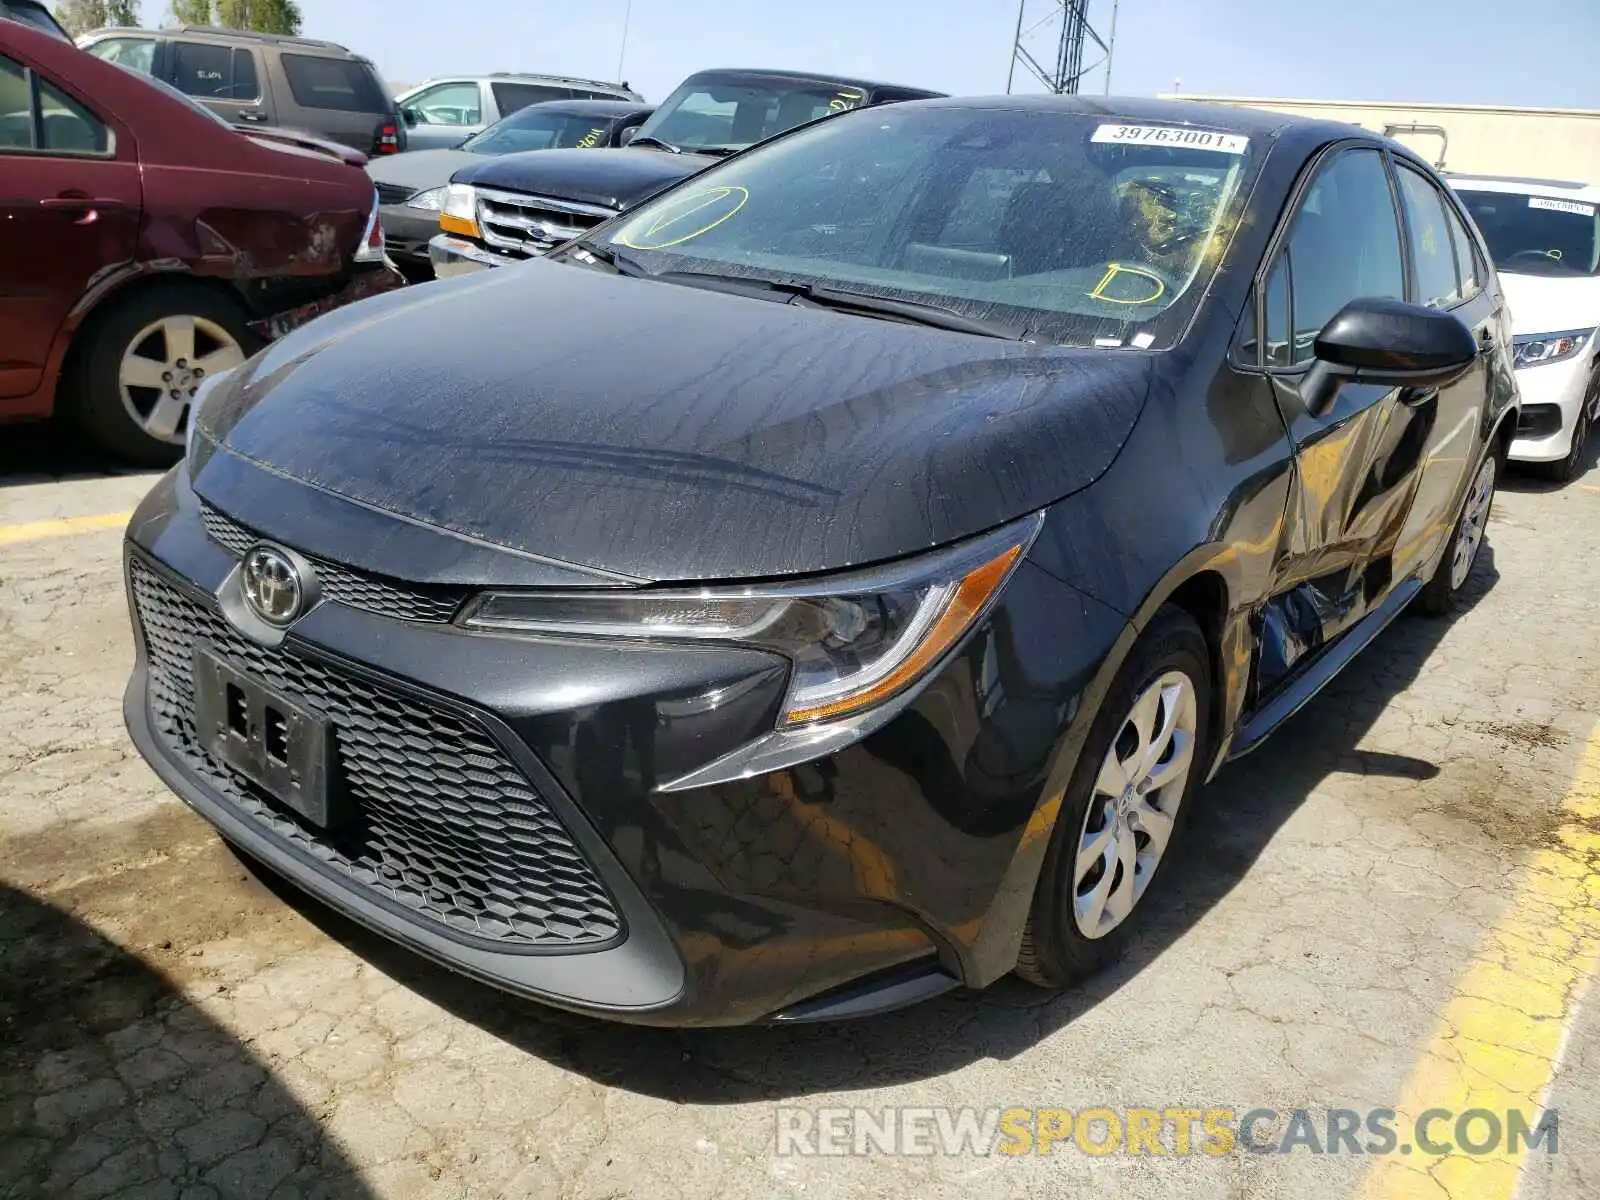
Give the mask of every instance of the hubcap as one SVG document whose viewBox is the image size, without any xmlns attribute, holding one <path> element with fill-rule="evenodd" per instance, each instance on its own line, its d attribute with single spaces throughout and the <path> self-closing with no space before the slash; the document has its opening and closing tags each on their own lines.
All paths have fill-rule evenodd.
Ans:
<svg viewBox="0 0 1600 1200">
<path fill-rule="evenodd" d="M 132 338 L 124 354 L 119 368 L 119 388 L 125 411 L 147 435 L 162 442 L 182 444 L 190 405 L 205 378 L 243 363 L 245 356 L 237 341 L 221 326 L 205 318 L 187 315 L 173 315 L 151 323 Z"/>
<path fill-rule="evenodd" d="M 1482 543 L 1495 489 L 1497 466 L 1495 458 L 1491 455 L 1485 459 L 1473 483 L 1464 506 L 1453 551 L 1451 571 L 1451 591 L 1461 588 L 1469 576 Z"/>
<path fill-rule="evenodd" d="M 1088 938 L 1101 938 L 1123 923 L 1144 893 L 1168 845 L 1192 765 L 1195 747 L 1197 700 L 1193 682 L 1182 672 L 1170 670 L 1146 687 L 1135 700 L 1104 760 L 1084 820 L 1074 865 L 1074 914 L 1079 931 Z"/>
</svg>

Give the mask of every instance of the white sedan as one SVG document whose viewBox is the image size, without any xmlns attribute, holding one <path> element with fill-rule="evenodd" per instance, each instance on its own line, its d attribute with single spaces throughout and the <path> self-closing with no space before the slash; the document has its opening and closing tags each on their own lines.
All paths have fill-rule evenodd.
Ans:
<svg viewBox="0 0 1600 1200">
<path fill-rule="evenodd" d="M 1596 336 L 1600 315 L 1600 186 L 1550 181 L 1456 176 L 1449 179 L 1484 235 L 1501 278 L 1513 323 L 1516 372 L 1522 399 L 1520 421 L 1509 455 L 1564 483 L 1581 470 L 1585 440 L 1600 412 L 1600 347 Z"/>
</svg>

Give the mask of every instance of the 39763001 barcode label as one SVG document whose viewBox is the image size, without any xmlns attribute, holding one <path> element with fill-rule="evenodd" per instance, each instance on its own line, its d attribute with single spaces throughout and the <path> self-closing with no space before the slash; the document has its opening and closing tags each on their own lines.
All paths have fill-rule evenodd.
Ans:
<svg viewBox="0 0 1600 1200">
<path fill-rule="evenodd" d="M 1096 128 L 1091 138 L 1093 143 L 1128 144 L 1155 144 L 1190 149 L 1210 150 L 1235 155 L 1242 155 L 1249 146 L 1249 137 L 1242 135 L 1181 127 L 1110 124 L 1102 124 Z"/>
<path fill-rule="evenodd" d="M 1584 216 L 1593 217 L 1596 213 L 1596 208 L 1593 204 L 1535 196 L 1530 196 L 1528 202 L 1530 208 L 1561 212 Z"/>
</svg>

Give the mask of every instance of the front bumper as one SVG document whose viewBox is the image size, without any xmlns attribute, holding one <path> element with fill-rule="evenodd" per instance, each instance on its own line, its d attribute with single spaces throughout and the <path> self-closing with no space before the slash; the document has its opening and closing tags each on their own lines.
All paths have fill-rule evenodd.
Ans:
<svg viewBox="0 0 1600 1200">
<path fill-rule="evenodd" d="M 385 248 L 390 256 L 402 270 L 413 274 L 422 271 L 431 272 L 428 243 L 439 231 L 438 214 L 410 208 L 402 204 L 381 205 L 380 211 L 385 237 Z"/>
<path fill-rule="evenodd" d="M 1559 461 L 1568 455 L 1579 416 L 1586 402 L 1594 403 L 1594 361 L 1590 352 L 1586 351 L 1567 361 L 1524 368 L 1515 372 L 1521 398 L 1518 431 L 1512 442 L 1509 456 L 1513 461 L 1534 462 Z"/>
<path fill-rule="evenodd" d="M 468 634 L 424 609 L 396 607 L 392 583 L 353 587 L 326 561 L 323 596 L 273 652 L 240 644 L 217 605 L 252 534 L 203 507 L 179 466 L 152 492 L 130 525 L 127 561 L 138 653 L 124 708 L 133 742 L 161 777 L 226 836 L 301 888 L 374 930 L 458 971 L 498 987 L 571 1010 L 648 1024 L 707 1025 L 839 1017 L 909 1002 L 958 984 L 985 985 L 1011 969 L 1050 830 L 1050 781 L 1059 778 L 1062 738 L 1085 722 L 1083 696 L 1124 620 L 1033 567 L 1019 569 L 995 610 L 904 713 L 862 743 L 802 766 L 729 784 L 665 793 L 655 786 L 769 728 L 785 677 L 782 661 L 751 650 L 648 650 Z M 351 843 L 306 827 L 206 759 L 181 733 L 185 648 L 201 637 L 298 701 L 331 715 L 343 766 L 364 814 Z M 543 940 L 492 935 L 507 905 L 535 908 Z M 541 822 L 542 838 L 517 844 L 505 835 L 511 812 Z M 529 872 L 564 844 L 559 888 Z M 583 898 L 593 936 L 572 936 L 572 897 Z M 179 599 L 152 608 L 151 581 Z M 427 730 L 442 720 L 452 731 L 442 749 Z M 737 691 L 741 698 L 720 708 L 699 700 Z M 434 869 L 425 853 L 449 856 L 448 869 Z"/>
<path fill-rule="evenodd" d="M 515 265 L 527 259 L 501 254 L 462 237 L 440 233 L 428 242 L 428 255 L 436 276 L 440 278 L 448 278 L 496 267 Z"/>
</svg>

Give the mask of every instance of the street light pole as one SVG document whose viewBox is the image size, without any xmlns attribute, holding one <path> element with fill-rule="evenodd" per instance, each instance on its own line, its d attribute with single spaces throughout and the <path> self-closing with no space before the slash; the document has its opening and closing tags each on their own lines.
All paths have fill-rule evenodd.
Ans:
<svg viewBox="0 0 1600 1200">
<path fill-rule="evenodd" d="M 624 82 L 624 67 L 628 36 L 631 17 L 632 0 L 626 0 L 625 11 L 617 72 L 615 81 L 619 83 Z"/>
</svg>

